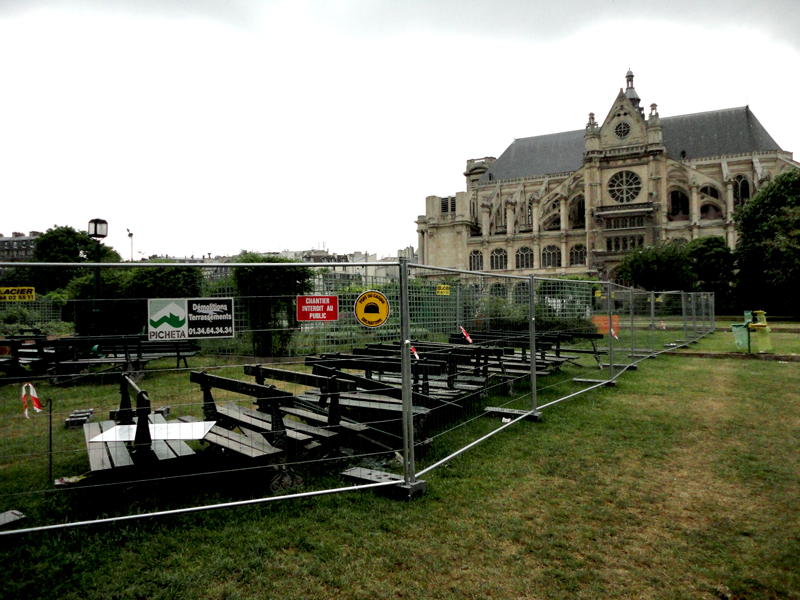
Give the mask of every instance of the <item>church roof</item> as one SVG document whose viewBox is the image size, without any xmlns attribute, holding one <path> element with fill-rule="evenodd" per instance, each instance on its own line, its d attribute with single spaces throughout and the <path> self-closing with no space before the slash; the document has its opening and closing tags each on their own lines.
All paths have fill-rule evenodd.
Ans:
<svg viewBox="0 0 800 600">
<path fill-rule="evenodd" d="M 666 118 L 661 119 L 663 142 L 670 158 L 681 159 L 681 152 L 685 152 L 685 158 L 689 159 L 764 151 L 781 151 L 780 147 L 763 127 L 749 108 L 749 106 Z"/>
<path fill-rule="evenodd" d="M 749 108 L 745 106 L 736 108 L 664 118 L 660 119 L 663 141 L 669 157 L 680 160 L 681 153 L 685 152 L 684 158 L 689 159 L 764 151 L 781 151 L 780 147 L 763 127 Z M 491 180 L 500 180 L 577 171 L 582 165 L 585 129 L 518 139 L 513 142 L 480 179 L 481 183 Z"/>
<path fill-rule="evenodd" d="M 497 180 L 576 171 L 582 166 L 585 129 L 573 131 L 516 139 L 489 168 L 479 181 L 483 182 L 493 179 Z"/>
</svg>

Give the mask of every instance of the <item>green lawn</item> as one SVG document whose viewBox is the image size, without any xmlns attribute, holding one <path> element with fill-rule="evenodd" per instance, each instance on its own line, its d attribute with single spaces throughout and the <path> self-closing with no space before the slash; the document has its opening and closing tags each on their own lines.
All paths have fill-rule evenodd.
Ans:
<svg viewBox="0 0 800 600">
<path fill-rule="evenodd" d="M 800 364 L 754 361 L 715 360 L 662 356 L 623 376 L 617 388 L 604 388 L 546 410 L 542 423 L 521 422 L 426 476 L 429 493 L 411 502 L 394 501 L 368 493 L 351 493 L 229 510 L 43 534 L 0 537 L 3 566 L 0 594 L 3 598 L 365 598 L 800 598 Z M 477 420 L 470 438 L 498 425 L 487 420 Z M 115 494 L 136 503 L 141 498 L 135 490 L 115 490 Z M 692 349 L 716 344 L 725 333 L 716 333 Z M 180 485 L 160 490 L 182 494 Z"/>
</svg>

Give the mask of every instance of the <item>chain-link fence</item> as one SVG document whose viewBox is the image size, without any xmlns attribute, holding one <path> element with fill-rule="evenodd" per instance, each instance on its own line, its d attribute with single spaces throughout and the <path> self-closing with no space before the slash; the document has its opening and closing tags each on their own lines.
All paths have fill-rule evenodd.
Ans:
<svg viewBox="0 0 800 600">
<path fill-rule="evenodd" d="M 667 347 L 691 343 L 714 329 L 713 295 L 643 292 L 607 282 L 551 279 L 437 269 L 400 262 L 351 265 L 264 263 L 228 265 L 96 265 L 97 276 L 55 313 L 27 323 L 31 331 L 6 332 L 0 343 L 0 396 L 0 513 L 25 512 L 28 527 L 49 527 L 157 512 L 194 510 L 360 488 L 385 487 L 407 497 L 424 487 L 421 476 L 477 443 L 523 418 L 538 418 L 544 408 L 615 381 L 620 374 Z"/>
</svg>

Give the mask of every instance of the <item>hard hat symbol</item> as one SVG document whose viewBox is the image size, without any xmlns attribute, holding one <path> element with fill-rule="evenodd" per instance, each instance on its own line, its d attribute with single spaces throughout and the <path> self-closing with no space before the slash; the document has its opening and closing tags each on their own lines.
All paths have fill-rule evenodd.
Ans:
<svg viewBox="0 0 800 600">
<path fill-rule="evenodd" d="M 356 319 L 363 325 L 367 327 L 377 327 L 385 323 L 389 316 L 390 310 L 389 302 L 384 294 L 375 290 L 371 290 L 361 294 L 356 301 L 354 308 Z"/>
</svg>

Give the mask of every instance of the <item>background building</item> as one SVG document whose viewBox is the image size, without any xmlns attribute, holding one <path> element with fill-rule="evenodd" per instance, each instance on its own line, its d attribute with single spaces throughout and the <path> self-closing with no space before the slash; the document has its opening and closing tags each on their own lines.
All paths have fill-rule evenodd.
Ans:
<svg viewBox="0 0 800 600">
<path fill-rule="evenodd" d="M 3 262 L 27 262 L 32 261 L 37 238 L 42 235 L 39 231 L 32 231 L 27 235 L 20 232 L 13 232 L 12 237 L 5 237 L 0 232 L 0 260 Z"/>
<path fill-rule="evenodd" d="M 633 85 L 633 73 L 628 71 L 626 88 L 620 91 L 602 124 L 590 113 L 585 129 L 515 140 L 499 158 L 469 159 L 465 173 L 467 190 L 448 197 L 427 196 L 426 213 L 417 219 L 420 264 L 472 270 L 509 271 L 547 275 L 590 274 L 610 277 L 627 250 L 673 239 L 691 240 L 702 236 L 722 236 L 733 249 L 737 237 L 732 218 L 735 211 L 766 183 L 785 170 L 800 168 L 790 152 L 783 151 L 756 118 L 748 106 L 703 113 L 660 118 L 656 104 L 651 104 L 647 116 Z"/>
</svg>

